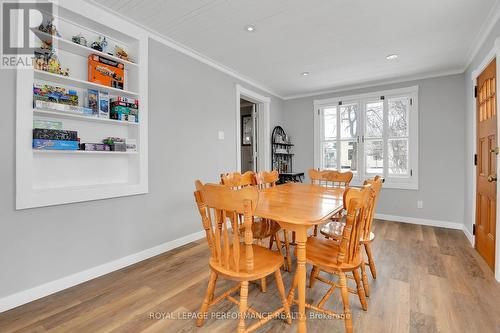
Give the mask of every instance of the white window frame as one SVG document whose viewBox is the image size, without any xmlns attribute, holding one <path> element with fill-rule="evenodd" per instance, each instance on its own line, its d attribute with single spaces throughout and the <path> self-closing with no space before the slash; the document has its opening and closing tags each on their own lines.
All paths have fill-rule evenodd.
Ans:
<svg viewBox="0 0 500 333">
<path fill-rule="evenodd" d="M 388 163 L 384 163 L 384 173 L 385 181 L 384 188 L 388 188 L 418 190 L 419 186 L 418 135 L 418 85 L 404 88 L 372 92 L 363 94 L 354 95 L 317 100 L 313 100 L 314 128 L 314 167 L 317 169 L 321 168 L 321 138 L 322 132 L 321 109 L 336 106 L 339 113 L 338 106 L 340 102 L 347 104 L 354 102 L 359 103 L 359 113 L 357 116 L 357 132 L 360 137 L 364 134 L 365 116 L 365 102 L 380 100 L 380 96 L 384 96 L 384 109 L 387 113 L 387 103 L 390 98 L 405 96 L 410 97 L 412 101 L 409 111 L 409 131 L 408 135 L 409 145 L 408 167 L 410 171 L 410 177 L 392 176 L 388 176 Z M 366 178 L 374 177 L 374 174 L 365 174 L 364 144 L 359 139 L 358 148 L 358 162 L 360 166 L 355 174 L 351 184 L 354 186 L 360 186 Z M 387 156 L 388 151 L 387 146 L 388 141 L 386 130 L 383 134 L 384 140 L 384 156 Z M 384 117 L 385 123 L 388 117 Z"/>
</svg>

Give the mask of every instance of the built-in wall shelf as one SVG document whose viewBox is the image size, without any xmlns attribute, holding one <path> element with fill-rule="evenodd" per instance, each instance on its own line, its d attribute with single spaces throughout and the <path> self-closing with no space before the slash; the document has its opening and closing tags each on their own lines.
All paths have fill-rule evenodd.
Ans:
<svg viewBox="0 0 500 333">
<path fill-rule="evenodd" d="M 76 78 L 69 76 L 64 76 L 40 70 L 34 69 L 35 79 L 44 80 L 63 85 L 76 87 L 84 89 L 94 89 L 108 92 L 115 95 L 123 95 L 129 97 L 136 98 L 140 95 L 136 92 L 128 91 L 106 86 L 99 84 Z"/>
<path fill-rule="evenodd" d="M 109 151 L 96 151 L 74 150 L 53 150 L 37 149 L 33 149 L 33 152 L 37 154 L 91 154 L 95 154 L 100 155 L 98 154 L 117 155 L 136 155 L 139 153 L 137 152 L 131 152 Z"/>
<path fill-rule="evenodd" d="M 37 32 L 41 37 L 42 40 L 47 41 L 52 41 L 56 49 L 63 50 L 80 56 L 87 57 L 91 54 L 96 54 L 107 58 L 115 61 L 123 63 L 130 68 L 137 68 L 139 64 L 121 59 L 113 55 L 90 48 L 56 36 L 52 36 L 49 34 L 41 32 Z"/>
<path fill-rule="evenodd" d="M 36 108 L 38 109 L 33 109 L 34 114 L 39 116 L 50 117 L 65 119 L 72 119 L 91 122 L 95 122 L 109 124 L 125 126 L 139 126 L 139 123 L 116 120 L 112 119 L 102 118 L 93 117 L 79 114 L 74 114 L 69 112 L 65 112 L 55 111 L 47 109 L 40 109 Z"/>
<path fill-rule="evenodd" d="M 103 199 L 148 193 L 148 46 L 149 32 L 91 3 L 83 1 L 58 1 L 50 15 L 59 34 L 55 37 L 43 32 L 35 34 L 35 47 L 41 47 L 43 41 L 51 42 L 54 53 L 44 48 L 36 54 L 56 57 L 60 67 L 69 71 L 69 77 L 40 70 L 44 64 L 35 68 L 19 68 L 16 73 L 16 209 L 23 209 Z M 40 128 L 59 128 L 63 130 L 76 131 L 79 143 L 100 143 L 109 138 L 125 139 L 136 143 L 137 151 L 46 150 L 33 148 L 33 126 Z M 72 109 L 49 103 L 71 104 L 81 109 L 93 106 L 97 95 L 97 105 L 100 111 L 113 98 L 129 98 L 138 100 L 138 123 L 98 117 L 71 111 Z M 123 90 L 89 81 L 89 57 L 92 53 L 123 64 Z M 87 41 L 87 46 L 104 37 L 108 43 L 107 51 L 113 52 L 117 46 L 123 48 L 129 55 L 133 62 L 72 42 L 72 36 L 83 36 Z M 35 98 L 48 104 L 37 104 L 40 108 L 34 108 L 34 87 L 43 93 Z M 43 85 L 52 86 L 49 94 Z M 78 99 L 69 96 L 76 94 Z M 108 73 L 101 68 L 101 73 Z"/>
</svg>

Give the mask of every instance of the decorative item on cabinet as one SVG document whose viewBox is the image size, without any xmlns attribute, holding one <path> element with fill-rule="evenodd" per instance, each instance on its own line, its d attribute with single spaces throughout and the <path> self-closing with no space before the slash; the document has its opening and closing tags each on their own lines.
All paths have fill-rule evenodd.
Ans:
<svg viewBox="0 0 500 333">
<path fill-rule="evenodd" d="M 288 181 L 301 182 L 304 175 L 304 173 L 293 173 L 293 157 L 292 148 L 295 146 L 292 143 L 290 138 L 283 129 L 281 126 L 277 126 L 273 129 L 271 138 L 272 150 L 272 169 L 278 171 L 280 175 L 280 184 Z"/>
</svg>

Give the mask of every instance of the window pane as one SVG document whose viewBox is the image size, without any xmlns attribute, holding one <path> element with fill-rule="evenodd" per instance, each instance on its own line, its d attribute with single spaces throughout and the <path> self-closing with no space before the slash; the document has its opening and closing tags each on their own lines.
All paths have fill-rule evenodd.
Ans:
<svg viewBox="0 0 500 333">
<path fill-rule="evenodd" d="M 372 103 L 366 103 L 366 118 L 365 130 L 366 128 L 365 137 L 382 137 L 383 133 L 383 102 L 376 102 Z"/>
<path fill-rule="evenodd" d="M 341 163 L 340 167 L 341 171 L 350 171 L 357 172 L 357 153 L 358 149 L 356 141 L 340 141 L 340 159 Z"/>
<path fill-rule="evenodd" d="M 323 142 L 322 145 L 322 164 L 324 169 L 337 169 L 337 146 L 336 142 Z"/>
<path fill-rule="evenodd" d="M 323 110 L 323 116 L 324 136 L 324 140 L 327 140 L 336 139 L 337 133 L 337 110 L 336 106 L 331 108 L 327 108 Z"/>
<path fill-rule="evenodd" d="M 395 140 L 389 140 L 388 145 L 388 170 L 389 174 L 394 175 L 408 175 L 408 139 L 397 139 Z"/>
<path fill-rule="evenodd" d="M 365 154 L 366 168 L 366 172 L 372 174 L 383 174 L 383 145 L 382 140 L 366 140 L 365 143 Z"/>
<path fill-rule="evenodd" d="M 388 115 L 389 133 L 388 133 L 390 137 L 404 137 L 408 136 L 408 117 L 409 113 L 410 97 L 399 97 L 397 98 L 392 98 L 388 100 Z"/>
<path fill-rule="evenodd" d="M 340 106 L 340 118 L 341 122 L 340 126 L 341 126 L 340 130 L 341 138 L 355 138 L 357 135 L 357 120 L 358 104 L 347 104 Z"/>
</svg>

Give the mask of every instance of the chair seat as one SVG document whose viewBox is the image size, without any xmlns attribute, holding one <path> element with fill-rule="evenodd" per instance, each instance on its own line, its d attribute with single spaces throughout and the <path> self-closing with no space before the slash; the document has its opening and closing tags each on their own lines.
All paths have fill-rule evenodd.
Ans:
<svg viewBox="0 0 500 333">
<path fill-rule="evenodd" d="M 342 236 L 343 229 L 345 225 L 345 221 L 333 221 L 335 222 L 330 222 L 322 226 L 320 230 L 320 233 L 325 236 L 336 240 L 340 239 Z M 363 238 L 359 239 L 361 243 L 370 242 L 374 240 L 375 236 L 373 232 L 370 232 L 369 237 L 365 239 Z"/>
<path fill-rule="evenodd" d="M 306 261 L 314 266 L 317 266 L 326 271 L 352 271 L 352 269 L 360 266 L 362 262 L 362 258 L 360 254 L 353 262 L 338 264 L 337 259 L 339 251 L 339 245 L 336 241 L 329 239 L 324 239 L 316 237 L 311 237 L 307 239 L 306 248 Z"/>
<path fill-rule="evenodd" d="M 245 251 L 245 245 L 241 242 L 240 247 L 239 273 L 235 271 L 232 245 L 230 248 L 231 255 L 229 257 L 230 269 L 229 269 L 218 263 L 216 259 L 210 258 L 209 264 L 213 270 L 229 279 L 237 281 L 250 281 L 260 279 L 273 273 L 281 267 L 284 262 L 284 258 L 279 252 L 273 251 L 261 246 L 256 245 L 252 245 L 253 251 L 254 269 L 249 273 L 246 268 Z"/>
<path fill-rule="evenodd" d="M 272 220 L 259 218 L 255 218 L 252 224 L 252 231 L 254 239 L 264 239 L 269 237 L 277 233 L 281 229 L 280 225 L 276 222 Z M 242 234 L 244 230 L 243 224 L 240 228 L 240 234 Z"/>
</svg>

